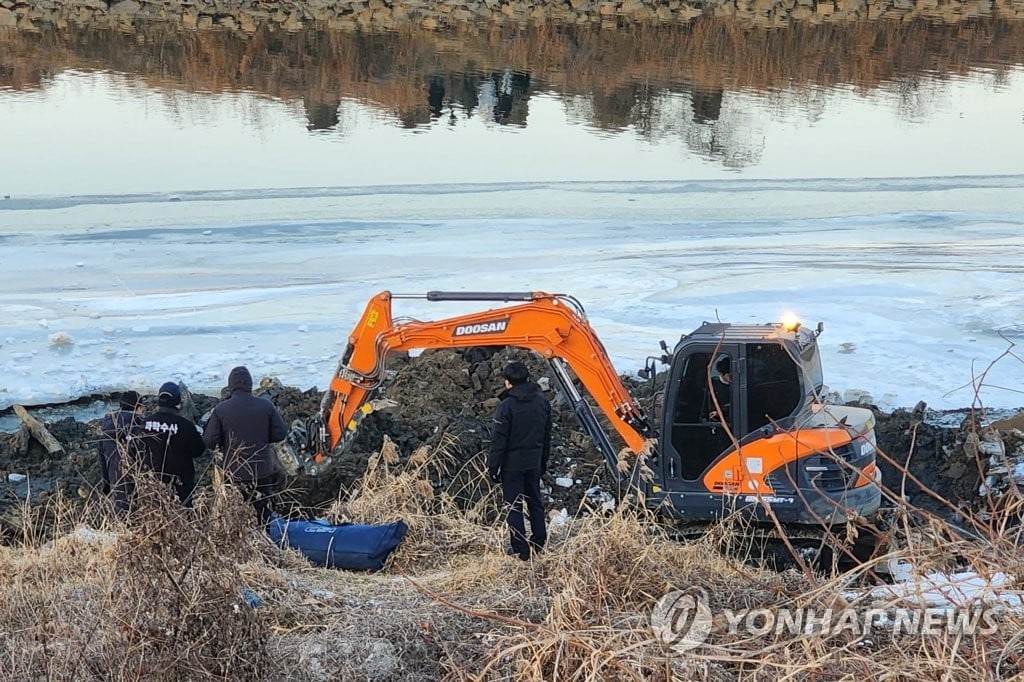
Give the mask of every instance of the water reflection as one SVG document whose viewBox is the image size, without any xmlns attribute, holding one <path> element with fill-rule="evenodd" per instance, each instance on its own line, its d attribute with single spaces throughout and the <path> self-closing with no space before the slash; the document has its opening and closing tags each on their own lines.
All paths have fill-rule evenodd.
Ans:
<svg viewBox="0 0 1024 682">
<path fill-rule="evenodd" d="M 443 33 L 410 30 L 370 33 L 308 30 L 290 33 L 264 26 L 251 35 L 226 31 L 179 31 L 164 25 L 133 26 L 132 32 L 70 28 L 28 32 L 0 32 L 0 87 L 23 93 L 45 90 L 57 75 L 69 70 L 129 73 L 125 87 L 162 92 L 168 109 L 196 116 L 203 110 L 205 93 L 254 93 L 300 106 L 308 134 L 333 138 L 350 135 L 365 117 L 365 108 L 400 129 L 415 131 L 483 125 L 519 131 L 535 125 L 538 102 L 558 101 L 569 123 L 609 137 L 625 133 L 651 144 L 671 144 L 731 170 L 759 165 L 765 156 L 768 119 L 794 117 L 814 125 L 838 97 L 844 104 L 883 95 L 895 102 L 895 114 L 906 123 L 922 123 L 945 105 L 949 82 L 983 72 L 987 88 L 1009 87 L 1011 76 L 1024 61 L 1024 22 L 998 18 L 980 18 L 947 24 L 916 20 L 792 26 L 785 30 L 741 27 L 728 20 L 705 15 L 682 27 L 636 26 L 609 32 L 587 28 L 522 27 Z"/>
</svg>

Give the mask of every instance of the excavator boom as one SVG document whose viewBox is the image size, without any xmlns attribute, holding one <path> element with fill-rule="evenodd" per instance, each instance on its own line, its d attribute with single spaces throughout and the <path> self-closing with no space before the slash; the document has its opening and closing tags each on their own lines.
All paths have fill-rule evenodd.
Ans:
<svg viewBox="0 0 1024 682">
<path fill-rule="evenodd" d="M 321 406 L 320 422 L 308 438 L 308 461 L 299 466 L 308 471 L 338 451 L 345 449 L 354 437 L 359 421 L 376 407 L 370 396 L 386 379 L 386 360 L 390 353 L 418 349 L 461 348 L 475 346 L 512 346 L 533 350 L 552 363 L 554 373 L 584 425 L 611 464 L 616 455 L 610 441 L 585 400 L 579 394 L 565 368 L 566 363 L 630 449 L 639 453 L 655 435 L 648 418 L 622 383 L 605 350 L 589 324 L 582 306 L 570 296 L 540 292 L 431 292 L 417 295 L 382 292 L 371 298 L 353 332 Z M 451 301 L 495 302 L 513 305 L 433 321 L 395 320 L 392 314 L 392 300 L 416 298 L 434 302 Z"/>
</svg>

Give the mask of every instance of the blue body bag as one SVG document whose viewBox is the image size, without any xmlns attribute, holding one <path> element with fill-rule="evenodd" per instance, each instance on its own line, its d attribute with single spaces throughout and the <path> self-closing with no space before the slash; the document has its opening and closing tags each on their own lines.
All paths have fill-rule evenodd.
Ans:
<svg viewBox="0 0 1024 682">
<path fill-rule="evenodd" d="M 377 571 L 382 569 L 391 553 L 400 544 L 408 529 L 407 525 L 401 520 L 387 524 L 373 525 L 348 523 L 332 524 L 322 520 L 288 520 L 275 516 L 267 526 L 267 532 L 274 543 L 283 548 L 296 549 L 310 561 L 318 566 L 356 570 Z"/>
</svg>

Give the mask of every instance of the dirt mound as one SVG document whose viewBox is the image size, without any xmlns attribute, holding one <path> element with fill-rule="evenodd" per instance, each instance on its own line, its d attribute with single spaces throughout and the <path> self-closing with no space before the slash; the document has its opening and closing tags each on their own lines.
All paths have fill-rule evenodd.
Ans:
<svg viewBox="0 0 1024 682">
<path fill-rule="evenodd" d="M 445 462 L 433 469 L 432 482 L 437 490 L 449 493 L 464 506 L 475 504 L 483 492 L 479 481 L 484 470 L 491 418 L 503 387 L 501 368 L 511 360 L 525 361 L 535 379 L 547 378 L 552 387 L 556 383 L 547 362 L 532 352 L 503 347 L 479 347 L 459 350 L 429 351 L 416 357 L 398 356 L 389 360 L 390 380 L 383 394 L 400 404 L 388 413 L 373 413 L 361 423 L 357 441 L 328 471 L 314 478 L 300 476 L 288 481 L 288 500 L 308 513 L 340 498 L 364 472 L 370 456 L 380 449 L 385 433 L 397 446 L 401 461 L 425 444 Z M 921 411 L 898 410 L 889 415 L 876 410 L 878 443 L 884 484 L 916 505 L 948 517 L 956 506 L 977 506 L 985 469 L 992 464 L 988 453 L 979 451 L 977 428 L 972 422 L 953 429 L 926 424 Z M 100 475 L 96 454 L 99 420 L 84 423 L 69 418 L 46 425 L 67 450 L 63 456 L 50 456 L 34 441 L 22 452 L 16 434 L 0 435 L 0 532 L 10 533 L 20 500 L 44 502 L 58 491 L 68 498 L 81 501 L 98 496 Z M 547 507 L 575 514 L 588 501 L 598 506 L 614 488 L 612 477 L 564 398 L 552 389 L 553 418 L 552 458 L 543 483 Z M 323 393 L 313 389 L 303 391 L 265 379 L 257 392 L 274 401 L 288 422 L 308 419 L 319 410 Z M 634 396 L 655 416 L 654 396 L 663 388 L 663 374 L 652 383 L 623 378 Z M 199 421 L 218 401 L 215 397 L 195 395 L 193 413 Z M 155 407 L 155 396 L 145 396 L 147 407 Z M 210 461 L 206 459 L 197 462 L 201 472 Z M 904 476 L 900 467 L 907 464 L 911 476 Z M 1006 448 L 1013 451 L 1020 445 L 1008 442 Z"/>
<path fill-rule="evenodd" d="M 332 469 L 314 479 L 299 476 L 291 483 L 301 499 L 310 507 L 333 500 L 365 471 L 368 458 L 379 449 L 386 433 L 397 446 L 403 458 L 424 444 L 446 455 L 448 465 L 437 473 L 433 482 L 438 489 L 450 492 L 467 505 L 476 503 L 479 486 L 474 483 L 484 469 L 491 419 L 504 387 L 500 369 L 513 359 L 526 363 L 535 379 L 545 377 L 554 385 L 549 365 L 538 356 L 527 351 L 503 347 L 477 347 L 451 351 L 428 351 L 414 358 L 402 356 L 393 360 L 388 369 L 394 373 L 383 394 L 399 403 L 399 407 L 384 413 L 373 413 L 361 423 L 358 437 L 352 448 L 336 460 Z M 543 485 L 550 509 L 576 511 L 595 486 L 611 487 L 613 480 L 563 398 L 552 391 L 553 411 L 552 459 Z M 274 398 L 287 420 L 307 417 L 319 408 L 321 394 L 280 388 Z M 557 485 L 555 479 L 572 480 L 570 488 Z"/>
</svg>

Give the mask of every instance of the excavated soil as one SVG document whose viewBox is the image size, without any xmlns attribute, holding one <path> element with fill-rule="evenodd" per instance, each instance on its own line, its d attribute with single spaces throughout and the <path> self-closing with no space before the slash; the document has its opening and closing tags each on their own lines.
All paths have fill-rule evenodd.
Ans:
<svg viewBox="0 0 1024 682">
<path fill-rule="evenodd" d="M 378 450 L 386 433 L 397 445 L 404 459 L 420 446 L 429 446 L 441 465 L 435 469 L 434 486 L 467 504 L 479 497 L 491 416 L 502 388 L 500 368 L 512 359 L 525 361 L 534 377 L 552 377 L 545 361 L 531 352 L 508 348 L 473 348 L 464 350 L 426 352 L 414 358 L 401 356 L 391 359 L 392 377 L 385 394 L 400 405 L 387 413 L 373 413 L 362 422 L 355 446 L 334 462 L 334 467 L 315 478 L 300 476 L 289 479 L 286 488 L 291 513 L 312 513 L 348 490 L 364 471 L 369 456 Z M 943 428 L 923 422 L 921 412 L 898 410 L 888 415 L 875 409 L 883 482 L 913 504 L 949 518 L 955 508 L 976 507 L 984 502 L 978 495 L 989 456 L 978 451 L 975 424 L 968 419 L 958 428 Z M 18 532 L 22 500 L 44 503 L 58 494 L 78 505 L 97 497 L 100 478 L 96 449 L 100 421 L 84 423 L 69 417 L 46 425 L 65 448 L 65 454 L 51 457 L 33 440 L 25 453 L 19 452 L 18 434 L 0 434 L 0 538 Z M 612 478 L 570 408 L 556 391 L 551 392 L 554 419 L 552 459 L 544 483 L 548 509 L 578 513 L 587 503 L 600 504 L 612 489 Z M 274 401 L 288 422 L 316 414 L 322 395 L 316 388 L 304 391 L 267 382 L 264 394 Z M 660 381 L 646 382 L 623 378 L 632 392 L 653 416 L 653 396 L 662 388 Z M 199 420 L 218 402 L 215 397 L 195 395 L 193 415 Z M 1007 452 L 1020 448 L 1020 431 L 1011 429 L 1004 436 L 1014 441 L 1006 446 Z M 196 463 L 206 481 L 210 460 L 207 456 Z M 20 483 L 9 480 L 8 473 L 28 476 Z M 146 395 L 147 406 L 155 406 L 155 397 Z M 900 465 L 908 464 L 909 476 L 904 477 Z M 117 396 L 105 396 L 114 405 Z"/>
</svg>

